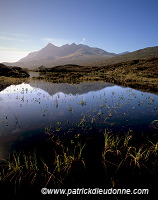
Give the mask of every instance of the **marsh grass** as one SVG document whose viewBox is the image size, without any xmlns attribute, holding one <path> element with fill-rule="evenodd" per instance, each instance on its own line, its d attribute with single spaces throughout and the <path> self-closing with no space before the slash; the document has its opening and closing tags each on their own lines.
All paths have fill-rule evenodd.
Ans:
<svg viewBox="0 0 158 200">
<path fill-rule="evenodd" d="M 35 184 L 38 176 L 41 170 L 43 171 L 45 170 L 41 169 L 41 163 L 39 167 L 39 162 L 38 160 L 35 152 L 28 154 L 23 153 L 25 152 L 16 153 L 18 152 L 13 152 L 13 153 L 8 160 L 4 160 L 6 161 L 0 166 L 1 170 L 0 177 L 0 182 L 6 184 L 8 188 L 10 184 L 10 193 L 12 189 L 13 190 L 15 194 L 16 194 L 19 189 L 20 188 L 24 185 L 27 184 L 31 185 L 30 186 Z"/>
<path fill-rule="evenodd" d="M 33 183 L 39 170 L 39 168 L 36 153 L 34 152 L 31 154 L 26 155 L 24 152 L 16 153 L 18 152 L 13 152 L 8 161 L 7 159 L 3 165 L 3 174 L 1 174 L 1 180 L 6 181 L 4 180 L 14 181 L 15 183 L 15 184 L 19 182 L 19 183 L 23 181 L 26 177 L 26 176 L 29 177 L 30 181 L 30 183 Z"/>
<path fill-rule="evenodd" d="M 39 153 L 37 150 L 29 153 L 23 152 L 13 152 L 9 159 L 4 162 L 0 167 L 1 170 L 0 175 L 0 182 L 10 188 L 14 188 L 14 193 L 15 193 L 22 188 L 28 187 L 39 188 L 45 187 L 56 188 L 67 187 L 67 184 L 72 187 L 74 183 L 84 185 L 84 181 L 88 185 L 93 183 L 95 187 L 95 174 L 99 174 L 99 180 L 106 180 L 107 187 L 122 187 L 119 185 L 126 184 L 127 178 L 129 183 L 130 182 L 139 180 L 140 177 L 146 177 L 146 175 L 153 177 L 157 174 L 158 148 L 158 143 L 156 139 L 152 140 L 146 137 L 145 140 L 138 141 L 134 133 L 130 130 L 126 133 L 113 134 L 113 132 L 106 130 L 104 132 L 104 140 L 98 144 L 99 139 L 95 141 L 88 140 L 79 134 L 75 134 L 75 136 L 70 138 L 60 137 L 51 132 L 51 128 L 47 128 L 46 132 L 49 138 L 46 142 L 46 146 L 48 146 L 48 152 L 46 154 L 41 154 L 42 150 Z M 103 186 L 105 187 L 104 182 L 102 182 Z M 97 147 L 101 150 L 95 149 Z M 90 144 L 94 144 L 91 147 Z"/>
<path fill-rule="evenodd" d="M 28 78 L 18 78 L 10 77 L 0 76 L 0 91 L 5 89 L 7 87 L 11 85 L 16 85 L 20 84 L 24 82 L 27 83 L 28 82 Z"/>
<path fill-rule="evenodd" d="M 0 169 L 0 183 L 9 183 L 14 189 L 15 193 L 20 188 L 26 185 L 33 185 L 40 186 L 38 185 L 46 186 L 51 183 L 56 187 L 60 187 L 64 184 L 64 180 L 70 175 L 75 165 L 79 165 L 83 168 L 85 168 L 85 163 L 83 157 L 83 150 L 85 146 L 79 141 L 75 142 L 71 141 L 71 145 L 67 145 L 62 142 L 59 138 L 51 135 L 50 141 L 51 139 L 51 144 L 54 150 L 54 153 L 49 161 L 47 159 L 40 157 L 38 153 L 35 151 L 31 153 L 19 152 L 14 151 L 8 160 L 4 160 L 3 164 L 1 164 Z"/>
<path fill-rule="evenodd" d="M 64 145 L 62 141 L 58 138 L 57 140 L 53 138 L 55 137 L 53 135 L 52 139 L 52 143 L 55 143 L 56 147 L 55 152 L 55 158 L 54 165 L 55 167 L 54 172 L 56 172 L 60 174 L 60 175 L 64 174 L 67 175 L 71 171 L 73 163 L 78 162 L 80 162 L 85 166 L 84 160 L 82 154 L 83 154 L 83 150 L 85 146 L 85 144 L 83 145 L 80 141 L 70 140 L 70 144 L 68 145 L 69 144 Z"/>
<path fill-rule="evenodd" d="M 147 139 L 145 143 L 141 144 L 141 142 L 138 144 L 135 143 L 134 138 L 134 132 L 133 134 L 130 130 L 127 134 L 121 135 L 115 135 L 105 130 L 104 137 L 104 147 L 102 153 L 102 162 L 104 166 L 107 173 L 111 174 L 111 170 L 112 170 L 111 181 L 112 187 L 116 184 L 114 180 L 118 175 L 119 174 L 124 173 L 124 176 L 127 171 L 128 176 L 136 174 L 140 175 L 139 174 L 148 172 L 151 174 L 156 174 L 157 169 L 158 149 L 158 143 L 156 140 L 155 143 L 148 140 Z"/>
<path fill-rule="evenodd" d="M 85 163 L 83 158 L 82 157 L 82 152 L 85 146 L 86 145 L 81 145 L 79 142 L 76 146 L 75 144 L 73 151 L 72 151 L 67 147 L 62 148 L 62 151 L 59 155 L 56 151 L 55 154 L 55 158 L 54 167 L 55 165 L 54 173 L 55 173 L 57 177 L 59 177 L 62 183 L 66 177 L 67 176 L 71 173 L 71 170 L 73 170 L 73 166 L 75 163 L 79 163 L 84 167 L 85 167 Z"/>
<path fill-rule="evenodd" d="M 113 83 L 143 90 L 148 91 L 152 91 L 157 93 L 158 89 L 158 85 L 157 76 L 158 78 L 157 69 L 158 59 L 156 56 L 155 58 L 141 59 L 136 59 L 129 61 L 121 62 L 114 64 L 107 64 L 95 66 L 83 66 L 67 65 L 63 65 L 50 68 L 47 68 L 47 72 L 45 72 L 39 77 L 34 77 L 37 79 L 43 79 L 56 83 L 79 83 L 85 81 L 104 81 Z"/>
</svg>

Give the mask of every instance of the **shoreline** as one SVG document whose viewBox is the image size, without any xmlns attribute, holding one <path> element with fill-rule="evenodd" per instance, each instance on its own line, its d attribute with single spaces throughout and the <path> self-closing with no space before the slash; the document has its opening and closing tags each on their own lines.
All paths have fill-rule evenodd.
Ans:
<svg viewBox="0 0 158 200">
<path fill-rule="evenodd" d="M 79 83 L 85 81 L 102 81 L 120 85 L 148 92 L 152 92 L 156 94 L 158 94 L 158 58 L 149 58 L 151 59 L 134 60 L 126 62 L 114 64 L 112 65 L 107 65 L 100 67 L 95 66 L 97 67 L 91 67 L 75 65 L 63 65 L 50 68 L 44 68 L 43 66 L 43 70 L 39 70 L 39 76 L 37 77 L 33 77 L 33 79 L 41 79 L 55 83 Z"/>
</svg>

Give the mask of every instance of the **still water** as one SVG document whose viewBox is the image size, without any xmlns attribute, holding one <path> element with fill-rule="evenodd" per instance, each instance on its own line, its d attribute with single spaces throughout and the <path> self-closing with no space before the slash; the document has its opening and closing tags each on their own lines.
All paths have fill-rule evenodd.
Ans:
<svg viewBox="0 0 158 200">
<path fill-rule="evenodd" d="M 46 130 L 58 134 L 72 134 L 77 133 L 84 134 L 91 133 L 92 136 L 98 134 L 106 129 L 117 133 L 128 132 L 130 129 L 138 134 L 155 134 L 158 129 L 158 95 L 115 85 L 109 83 L 95 82 L 86 82 L 78 84 L 57 84 L 40 81 L 31 81 L 29 84 L 25 83 L 18 85 L 11 85 L 0 92 L 0 159 L 4 158 L 11 150 L 15 144 L 20 143 L 25 140 L 30 141 L 34 138 L 39 138 L 44 135 Z"/>
</svg>

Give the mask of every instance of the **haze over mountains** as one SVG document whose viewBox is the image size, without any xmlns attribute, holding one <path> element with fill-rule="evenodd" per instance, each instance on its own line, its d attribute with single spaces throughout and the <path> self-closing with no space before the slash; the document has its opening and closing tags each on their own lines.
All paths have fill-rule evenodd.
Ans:
<svg viewBox="0 0 158 200">
<path fill-rule="evenodd" d="M 114 64 L 120 62 L 124 62 L 135 59 L 141 59 L 153 57 L 158 57 L 158 46 L 145 48 L 146 49 L 141 49 L 130 53 L 130 52 L 127 51 L 120 54 L 110 53 L 106 51 L 99 48 L 95 48 L 87 46 L 87 45 L 80 44 L 76 45 L 75 43 L 70 44 L 72 45 L 67 44 L 60 47 L 54 45 L 50 43 L 48 45 L 41 49 L 41 50 L 30 53 L 25 57 L 14 63 L 4 63 L 5 65 L 12 66 L 18 66 L 20 67 L 32 69 L 37 68 L 41 66 L 49 67 L 53 67 L 59 65 L 71 64 L 84 65 L 90 66 L 91 65 L 96 65 L 98 66 L 103 65 Z"/>
</svg>

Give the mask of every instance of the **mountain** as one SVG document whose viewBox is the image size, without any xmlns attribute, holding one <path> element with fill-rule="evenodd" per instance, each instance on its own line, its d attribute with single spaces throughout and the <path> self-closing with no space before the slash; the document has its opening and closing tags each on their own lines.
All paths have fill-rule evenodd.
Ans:
<svg viewBox="0 0 158 200">
<path fill-rule="evenodd" d="M 81 44 L 77 45 L 74 43 L 70 44 L 72 45 L 67 44 L 60 47 L 54 45 L 50 43 L 48 43 L 48 45 L 38 51 L 30 53 L 25 57 L 19 60 L 18 62 L 14 63 L 6 63 L 4 64 L 12 66 L 14 65 L 22 67 L 34 68 L 43 65 L 47 67 L 52 67 L 56 65 L 67 64 L 71 63 L 72 64 L 86 64 L 97 60 L 99 61 L 116 56 L 118 54 L 110 53 L 108 52 L 98 48 L 89 47 L 89 46 Z"/>
<path fill-rule="evenodd" d="M 33 52 L 29 54 L 24 58 L 22 58 L 19 62 L 33 61 L 41 59 L 53 59 L 67 56 L 71 57 L 75 55 L 81 55 L 82 53 L 82 56 L 87 55 L 94 55 L 109 56 L 113 56 L 116 54 L 110 53 L 109 53 L 101 49 L 97 48 L 93 48 L 86 45 L 81 44 L 77 45 L 74 43 L 73 43 L 70 45 L 67 44 L 60 47 L 54 45 L 50 43 L 47 46 L 40 50 L 35 52 Z"/>
<path fill-rule="evenodd" d="M 120 54 L 118 54 L 110 53 L 106 51 L 99 48 L 90 47 L 86 45 L 80 44 L 76 45 L 75 43 L 70 44 L 72 45 L 67 44 L 60 47 L 54 45 L 50 43 L 48 43 L 48 45 L 38 51 L 30 53 L 25 57 L 14 63 L 4 63 L 5 65 L 12 66 L 19 66 L 19 67 L 32 69 L 37 68 L 41 66 L 49 67 L 53 67 L 59 65 L 73 64 L 77 65 L 90 66 L 106 66 L 104 65 L 114 64 L 122 62 L 126 62 L 131 60 L 149 58 L 154 57 L 158 57 L 158 46 L 145 48 L 132 52 L 127 52 L 127 51 Z"/>
</svg>

